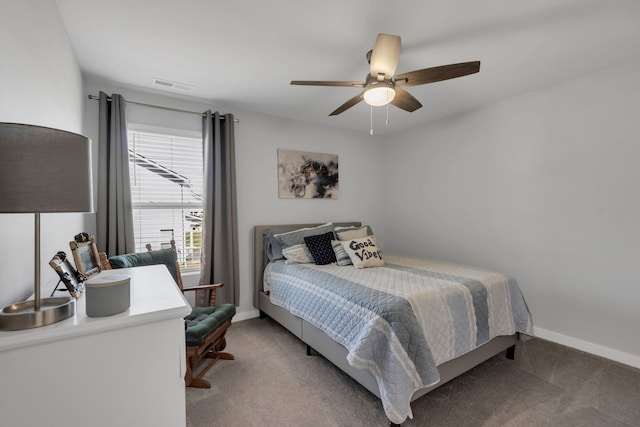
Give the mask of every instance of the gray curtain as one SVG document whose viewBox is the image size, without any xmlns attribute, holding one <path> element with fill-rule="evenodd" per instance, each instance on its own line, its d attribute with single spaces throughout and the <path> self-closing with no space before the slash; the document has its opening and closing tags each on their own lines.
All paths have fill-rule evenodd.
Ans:
<svg viewBox="0 0 640 427">
<path fill-rule="evenodd" d="M 104 251 L 108 256 L 112 256 L 135 252 L 133 222 L 129 168 L 125 106 L 125 100 L 121 95 L 112 94 L 110 99 L 104 92 L 100 92 L 99 102 L 98 181 L 97 225 L 97 244 L 100 251 Z"/>
<path fill-rule="evenodd" d="M 203 235 L 200 284 L 221 283 L 225 285 L 217 291 L 217 300 L 221 303 L 232 303 L 239 306 L 239 281 L 236 196 L 234 127 L 233 115 L 227 114 L 221 117 L 218 112 L 214 113 L 208 110 L 203 120 L 204 166 L 204 206 Z"/>
</svg>

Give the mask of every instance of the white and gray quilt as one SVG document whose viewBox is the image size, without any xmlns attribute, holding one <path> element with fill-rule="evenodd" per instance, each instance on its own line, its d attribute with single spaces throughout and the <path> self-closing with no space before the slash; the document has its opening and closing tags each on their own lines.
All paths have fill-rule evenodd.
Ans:
<svg viewBox="0 0 640 427">
<path fill-rule="evenodd" d="M 348 350 L 347 359 L 352 366 L 369 370 L 377 380 L 385 413 L 392 422 L 401 423 L 408 417 L 412 417 L 410 402 L 413 393 L 423 387 L 433 385 L 439 381 L 438 365 L 468 352 L 497 336 L 518 333 L 532 334 L 532 319 L 515 279 L 506 275 L 462 265 L 410 257 L 385 254 L 385 266 L 361 269 L 350 266 L 303 264 L 286 264 L 282 261 L 271 262 L 266 268 L 264 278 L 265 290 L 269 290 L 272 303 L 283 307 L 322 330 Z"/>
</svg>

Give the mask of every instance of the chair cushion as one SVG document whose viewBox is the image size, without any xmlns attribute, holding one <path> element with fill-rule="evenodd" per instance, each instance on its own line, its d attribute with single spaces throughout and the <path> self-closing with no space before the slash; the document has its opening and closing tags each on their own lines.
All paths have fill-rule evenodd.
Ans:
<svg viewBox="0 0 640 427">
<path fill-rule="evenodd" d="M 208 336 L 219 328 L 224 323 L 235 315 L 236 311 L 235 305 L 231 304 L 221 304 L 213 307 L 195 307 L 189 315 L 185 317 L 185 328 L 186 346 L 198 346 L 203 343 Z"/>
<path fill-rule="evenodd" d="M 125 268 L 150 265 L 164 264 L 167 268 L 177 284 L 177 256 L 175 250 L 170 248 L 158 250 L 114 256 L 109 258 L 109 262 L 113 269 Z"/>
</svg>

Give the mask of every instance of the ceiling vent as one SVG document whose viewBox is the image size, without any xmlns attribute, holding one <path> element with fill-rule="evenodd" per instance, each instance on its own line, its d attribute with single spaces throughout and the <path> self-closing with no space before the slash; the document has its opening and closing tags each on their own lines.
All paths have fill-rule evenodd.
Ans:
<svg viewBox="0 0 640 427">
<path fill-rule="evenodd" d="M 153 83 L 158 86 L 169 89 L 174 89 L 188 91 L 190 91 L 195 87 L 192 85 L 162 79 L 154 78 Z"/>
</svg>

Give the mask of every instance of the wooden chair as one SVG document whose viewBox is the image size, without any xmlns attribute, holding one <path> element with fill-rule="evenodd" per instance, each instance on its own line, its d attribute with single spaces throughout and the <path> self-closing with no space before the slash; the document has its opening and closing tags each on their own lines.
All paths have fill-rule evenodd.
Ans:
<svg viewBox="0 0 640 427">
<path fill-rule="evenodd" d="M 107 258 L 106 254 L 100 253 L 101 269 L 114 269 L 159 264 L 164 264 L 176 281 L 177 285 L 183 293 L 193 291 L 195 295 L 196 306 L 192 308 L 191 314 L 185 317 L 185 328 L 187 368 L 185 378 L 185 383 L 187 387 L 210 388 L 210 383 L 202 378 L 211 367 L 219 360 L 234 360 L 234 355 L 222 351 L 226 346 L 225 334 L 231 323 L 232 318 L 235 314 L 235 304 L 224 304 L 216 305 L 216 290 L 224 284 L 201 285 L 187 288 L 183 286 L 175 250 L 171 249 L 160 250 L 129 254 Z M 204 358 L 211 360 L 195 376 L 195 367 Z"/>
</svg>

